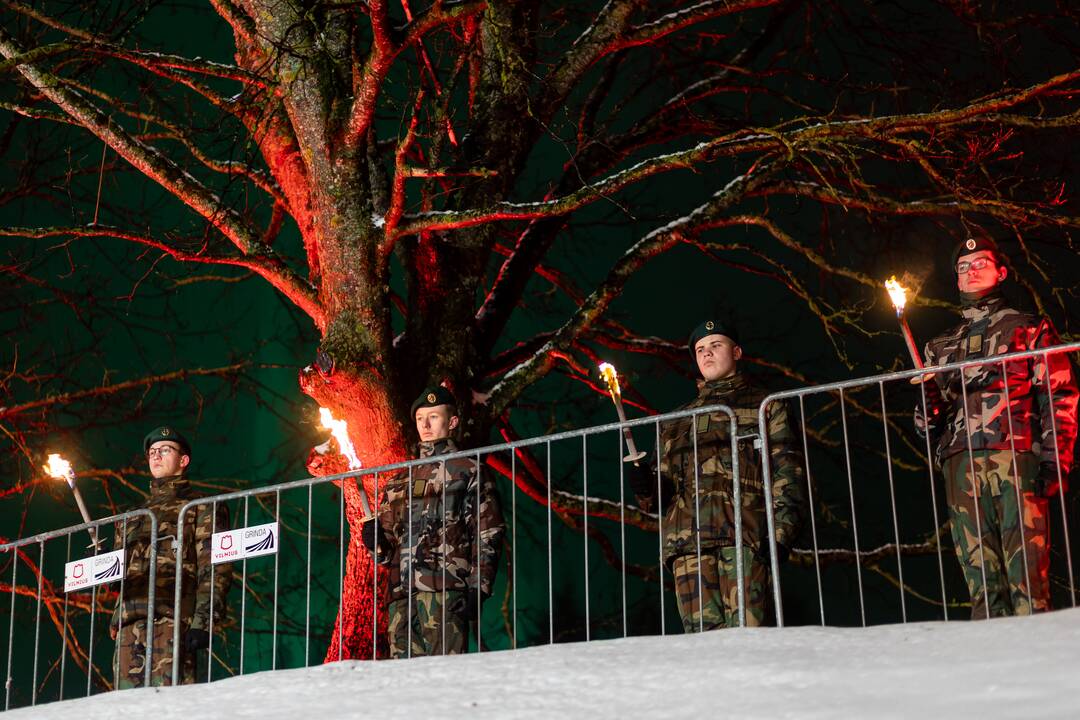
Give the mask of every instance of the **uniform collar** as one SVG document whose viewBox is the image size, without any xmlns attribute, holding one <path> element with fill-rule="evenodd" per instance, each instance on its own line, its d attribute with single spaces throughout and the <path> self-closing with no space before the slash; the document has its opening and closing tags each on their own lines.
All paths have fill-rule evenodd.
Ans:
<svg viewBox="0 0 1080 720">
<path fill-rule="evenodd" d="M 418 444 L 418 454 L 420 458 L 423 458 L 455 452 L 458 449 L 452 439 L 448 438 L 426 442 L 422 441 Z"/>
<path fill-rule="evenodd" d="M 995 290 L 981 297 L 966 302 L 962 308 L 961 313 L 964 318 L 971 321 L 982 320 L 1005 306 L 1005 300 L 1002 294 Z"/>
<path fill-rule="evenodd" d="M 698 399 L 702 401 L 707 401 L 718 398 L 726 398 L 746 387 L 746 381 L 741 373 L 737 372 L 730 376 L 712 381 L 707 382 L 703 380 L 698 380 Z"/>
<path fill-rule="evenodd" d="M 183 475 L 177 475 L 168 477 L 151 479 L 150 500 L 154 502 L 169 500 L 183 496 L 190 488 L 190 481 Z"/>
</svg>

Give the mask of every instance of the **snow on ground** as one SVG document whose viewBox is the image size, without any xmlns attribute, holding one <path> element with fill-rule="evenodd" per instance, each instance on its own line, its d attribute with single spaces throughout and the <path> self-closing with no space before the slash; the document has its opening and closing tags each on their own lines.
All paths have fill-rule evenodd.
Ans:
<svg viewBox="0 0 1080 720">
<path fill-rule="evenodd" d="M 475 655 L 376 662 L 345 662 L 304 669 L 258 673 L 205 685 L 125 691 L 12 711 L 7 718 L 62 720 L 200 720 L 204 718 L 306 720 L 347 717 L 398 718 L 649 718 L 933 718 L 1080 718 L 1080 608 L 1031 618 L 1013 618 L 979 622 L 926 623 L 858 628 L 772 628 L 716 631 L 701 635 L 639 638 L 558 645 Z"/>
</svg>

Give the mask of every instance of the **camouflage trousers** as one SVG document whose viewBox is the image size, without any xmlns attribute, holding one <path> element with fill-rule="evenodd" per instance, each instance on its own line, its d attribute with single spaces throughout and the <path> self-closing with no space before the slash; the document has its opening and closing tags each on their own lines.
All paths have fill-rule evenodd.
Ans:
<svg viewBox="0 0 1080 720">
<path fill-rule="evenodd" d="M 147 631 L 146 618 L 125 624 L 117 637 L 114 655 L 115 685 L 116 689 L 145 687 Z M 151 686 L 172 685 L 173 643 L 174 624 L 172 618 L 157 617 L 154 622 L 151 680 Z M 195 682 L 195 671 L 194 658 L 185 657 L 180 666 L 180 684 L 190 684 Z"/>
<path fill-rule="evenodd" d="M 468 647 L 469 619 L 465 617 L 465 592 L 448 590 L 444 593 L 440 591 L 431 592 L 419 591 L 413 593 L 410 619 L 410 604 L 406 598 L 388 604 L 388 634 L 391 658 L 396 658 L 465 653 Z"/>
<path fill-rule="evenodd" d="M 974 474 L 967 453 L 958 453 L 944 460 L 943 470 L 951 520 L 951 530 L 957 556 L 964 574 L 971 598 L 973 619 L 1013 615 L 1025 615 L 1050 609 L 1048 500 L 1034 496 L 1032 489 L 1039 467 L 1038 457 L 1031 453 L 1020 453 L 1015 456 L 1008 450 L 973 452 Z M 1019 499 L 1016 482 L 1017 478 L 1020 484 Z"/>
<path fill-rule="evenodd" d="M 699 593 L 699 567 L 697 554 L 677 556 L 672 564 L 677 602 L 685 633 L 739 626 L 737 588 L 736 547 L 721 547 L 702 549 L 700 568 L 701 589 Z M 746 627 L 756 627 L 764 624 L 768 603 L 769 580 L 768 567 L 756 559 L 752 550 L 744 546 L 743 556 L 745 615 Z"/>
</svg>

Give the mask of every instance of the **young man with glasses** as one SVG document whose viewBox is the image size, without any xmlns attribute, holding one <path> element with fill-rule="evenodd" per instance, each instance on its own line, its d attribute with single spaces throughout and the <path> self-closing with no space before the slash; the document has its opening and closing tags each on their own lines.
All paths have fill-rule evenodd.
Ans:
<svg viewBox="0 0 1080 720">
<path fill-rule="evenodd" d="M 163 426 L 152 431 L 144 438 L 143 445 L 151 476 L 149 500 L 141 507 L 152 510 L 158 522 L 154 625 L 151 633 L 147 627 L 147 604 L 149 585 L 150 542 L 149 523 L 143 515 L 117 523 L 114 548 L 126 548 L 126 574 L 124 579 L 122 604 L 118 601 L 112 617 L 110 633 L 116 641 L 114 663 L 116 689 L 143 687 L 147 644 L 152 638 L 151 685 L 170 685 L 172 677 L 176 564 L 174 545 L 179 510 L 196 496 L 187 477 L 192 455 L 190 445 L 173 427 Z M 181 609 L 181 684 L 195 683 L 197 654 L 209 647 L 211 616 L 215 627 L 220 627 L 231 577 L 230 565 L 211 566 L 211 534 L 228 529 L 228 515 L 224 505 L 217 505 L 216 520 L 209 504 L 185 512 Z"/>
<path fill-rule="evenodd" d="M 1061 353 L 1005 363 L 994 362 L 934 377 L 942 393 L 930 407 L 931 421 L 927 424 L 921 407 L 916 410 L 916 425 L 921 432 L 929 428 L 945 483 L 955 549 L 971 595 L 972 619 L 1038 612 L 1050 609 L 1048 499 L 1065 489 L 1077 431 L 1077 386 L 1069 358 Z M 958 246 L 952 257 L 964 321 L 925 344 L 925 360 L 927 367 L 1055 346 L 1059 341 L 1049 319 L 1011 309 L 1000 291 L 1009 271 L 995 243 L 987 237 L 969 237 Z"/>
</svg>

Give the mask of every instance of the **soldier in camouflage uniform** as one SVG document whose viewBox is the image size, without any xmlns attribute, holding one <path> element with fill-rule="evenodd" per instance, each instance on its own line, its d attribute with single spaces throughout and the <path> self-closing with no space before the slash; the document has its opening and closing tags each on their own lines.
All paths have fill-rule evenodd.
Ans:
<svg viewBox="0 0 1080 720">
<path fill-rule="evenodd" d="M 152 477 L 149 500 L 143 507 L 152 511 L 158 522 L 158 547 L 157 551 L 151 681 L 151 685 L 170 685 L 172 678 L 176 557 L 173 541 L 177 533 L 176 524 L 181 507 L 196 497 L 186 476 L 191 457 L 190 444 L 175 429 L 165 426 L 152 431 L 143 439 Z M 212 532 L 229 529 L 225 507 L 219 504 L 216 519 L 209 505 L 185 513 L 181 631 L 181 683 L 188 684 L 195 681 L 196 658 L 199 650 L 208 648 L 212 615 L 215 625 L 220 621 L 231 577 L 229 565 L 212 567 L 210 560 Z M 116 641 L 114 661 L 116 689 L 143 687 L 148 642 L 147 607 L 149 584 L 150 538 L 148 523 L 144 517 L 136 517 L 117 524 L 114 548 L 126 548 L 126 572 L 120 597 L 112 616 L 109 633 Z"/>
<path fill-rule="evenodd" d="M 990 364 L 934 377 L 941 393 L 928 393 L 930 423 L 920 407 L 916 411 L 916 425 L 923 433 L 928 426 L 936 446 L 936 459 L 943 471 L 955 549 L 971 595 L 973 618 L 1026 614 L 1050 609 L 1048 499 L 1062 489 L 1071 464 L 1077 429 L 1077 387 L 1070 361 L 1063 353 L 1006 363 L 1004 382 L 1001 363 Z M 925 344 L 925 360 L 927 367 L 1053 346 L 1060 341 L 1048 319 L 1009 308 L 999 290 L 1008 273 L 1003 256 L 990 238 L 971 237 L 960 244 L 953 256 L 961 298 L 963 322 Z"/>
<path fill-rule="evenodd" d="M 458 451 L 449 434 L 458 426 L 456 401 L 445 387 L 428 388 L 413 404 L 412 410 L 420 440 L 418 456 L 434 461 L 414 467 L 411 473 L 402 473 L 387 482 L 376 520 L 364 524 L 361 537 L 370 551 L 378 547 L 378 560 L 389 566 L 388 631 L 391 658 L 460 653 L 467 651 L 469 621 L 479 622 L 481 604 L 492 592 L 504 530 L 497 490 L 472 457 L 437 461 L 438 456 Z"/>
<path fill-rule="evenodd" d="M 735 505 L 729 414 L 716 412 L 665 422 L 661 427 L 659 474 L 644 463 L 630 466 L 629 481 L 641 508 L 651 511 L 659 500 L 664 558 L 675 579 L 677 601 L 685 632 L 739 626 L 735 518 L 738 511 L 741 521 L 746 626 L 764 625 L 769 605 L 769 547 L 761 460 L 750 439 L 738 443 L 740 506 Z M 694 329 L 688 345 L 703 379 L 699 381 L 698 397 L 679 410 L 726 404 L 736 415 L 739 435 L 758 434 L 758 408 L 767 393 L 736 370 L 742 354 L 733 328 L 711 319 Z M 773 403 L 767 411 L 777 560 L 784 563 L 800 529 L 804 512 L 804 473 L 785 403 Z"/>
</svg>

